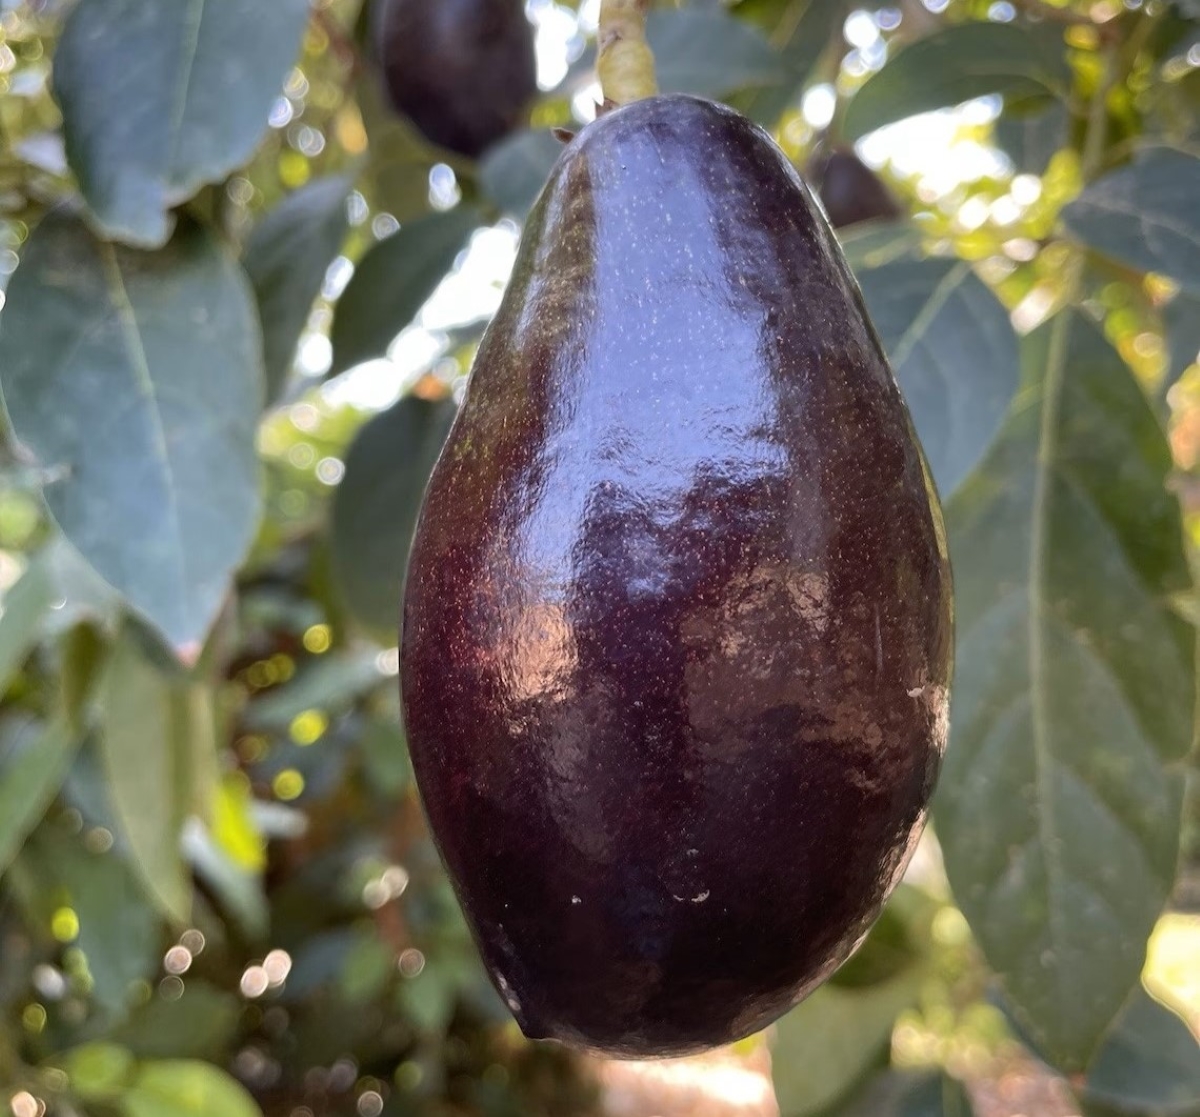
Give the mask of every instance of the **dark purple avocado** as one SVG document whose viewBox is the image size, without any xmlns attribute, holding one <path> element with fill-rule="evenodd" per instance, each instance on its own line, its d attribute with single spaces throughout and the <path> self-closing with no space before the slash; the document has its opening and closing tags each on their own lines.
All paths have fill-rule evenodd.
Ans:
<svg viewBox="0 0 1200 1117">
<path fill-rule="evenodd" d="M 402 683 L 409 747 L 429 821 L 486 964 L 525 1033 L 624 1056 L 675 1055 L 733 1041 L 767 1025 L 821 983 L 861 942 L 905 866 L 922 828 L 945 744 L 952 643 L 951 587 L 940 510 L 901 396 L 834 238 L 799 177 L 766 133 L 730 109 L 687 96 L 659 96 L 615 110 L 584 129 L 565 149 L 528 221 L 508 292 L 480 347 L 465 402 L 427 489 L 410 561 L 403 620 Z"/>
<path fill-rule="evenodd" d="M 863 222 L 897 220 L 903 216 L 903 210 L 883 180 L 859 159 L 852 149 L 834 148 L 820 153 L 809 162 L 806 175 L 819 197 L 832 226 L 841 229 Z"/>
<path fill-rule="evenodd" d="M 525 121 L 526 112 L 537 91 L 534 32 L 525 15 L 523 0 L 376 0 L 373 11 L 374 45 L 390 100 L 432 142 L 474 159 Z"/>
</svg>

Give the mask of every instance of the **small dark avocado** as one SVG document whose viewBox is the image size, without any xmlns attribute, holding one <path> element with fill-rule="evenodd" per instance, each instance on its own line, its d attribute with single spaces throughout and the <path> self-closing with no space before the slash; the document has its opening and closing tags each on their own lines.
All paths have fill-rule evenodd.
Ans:
<svg viewBox="0 0 1200 1117">
<path fill-rule="evenodd" d="M 866 221 L 899 219 L 903 214 L 903 210 L 887 186 L 877 174 L 863 163 L 851 149 L 831 148 L 817 154 L 808 164 L 805 175 L 816 191 L 834 228 L 844 228 Z"/>
<path fill-rule="evenodd" d="M 472 159 L 521 125 L 537 90 L 533 29 L 525 16 L 522 0 L 376 0 L 372 16 L 375 51 L 393 107 L 407 116 L 430 141 Z"/>
<path fill-rule="evenodd" d="M 564 150 L 527 223 L 511 284 L 479 350 L 465 401 L 428 486 L 409 565 L 402 634 L 402 688 L 410 751 L 430 824 L 487 967 L 526 1034 L 629 1057 L 681 1054 L 736 1040 L 767 1025 L 823 982 L 860 944 L 905 867 L 922 829 L 945 745 L 952 646 L 951 586 L 940 510 L 904 402 L 832 232 L 797 174 L 767 134 L 731 109 L 688 96 L 658 96 L 614 110 L 584 129 Z"/>
</svg>

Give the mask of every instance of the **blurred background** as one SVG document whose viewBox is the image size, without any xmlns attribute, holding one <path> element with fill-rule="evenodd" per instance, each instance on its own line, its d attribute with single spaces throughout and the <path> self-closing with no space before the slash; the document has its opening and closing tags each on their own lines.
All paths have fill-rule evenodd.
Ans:
<svg viewBox="0 0 1200 1117">
<path fill-rule="evenodd" d="M 569 131 L 593 118 L 599 93 L 591 75 L 598 4 L 527 0 L 538 92 L 467 155 L 404 105 L 419 75 L 356 0 L 226 0 L 223 6 L 156 0 L 0 0 L 0 379 L 8 414 L 0 476 L 0 1100 L 15 1116 L 266 1117 L 575 1117 L 1200 1115 L 1200 808 L 1193 743 L 1195 594 L 1190 573 L 1200 536 L 1200 14 L 1193 0 L 913 0 L 861 7 L 841 0 L 747 0 L 656 5 L 649 24 L 663 87 L 725 100 L 768 127 L 820 196 L 841 234 L 947 500 L 960 600 L 955 730 L 932 830 L 867 945 L 829 984 L 768 1032 L 706 1058 L 614 1064 L 524 1040 L 483 973 L 424 825 L 400 730 L 395 616 L 415 511 L 489 316 L 498 305 L 527 211 Z M 1020 637 L 985 630 L 988 596 L 1019 586 L 1045 593 L 1088 668 L 1042 676 Z M 1049 686 L 1047 724 L 1025 732 L 978 696 L 1001 673 L 1017 697 Z M 1047 517 L 1030 480 L 1041 467 L 1084 496 Z M 980 524 L 1029 542 L 1036 559 L 1009 567 Z M 468 80 L 446 95 L 469 120 L 497 99 Z M 453 69 L 433 40 L 423 53 L 434 78 Z M 1072 774 L 1042 797 L 1047 764 Z M 1032 849 L 1025 878 L 1003 856 Z"/>
</svg>

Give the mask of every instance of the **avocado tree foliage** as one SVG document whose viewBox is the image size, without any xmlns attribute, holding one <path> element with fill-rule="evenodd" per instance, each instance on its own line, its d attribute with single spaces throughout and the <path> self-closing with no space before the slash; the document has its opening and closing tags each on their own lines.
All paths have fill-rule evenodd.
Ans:
<svg viewBox="0 0 1200 1117">
<path fill-rule="evenodd" d="M 399 728 L 394 619 L 415 510 L 485 322 L 477 317 L 427 331 L 421 309 L 454 269 L 477 270 L 479 243 L 509 237 L 590 101 L 586 19 L 524 127 L 472 161 L 433 147 L 385 105 L 354 1 L 3 0 L 0 26 L 0 382 L 7 417 L 0 491 L 0 1098 L 17 1113 L 161 1115 L 588 1113 L 592 1100 L 583 1062 L 520 1039 L 481 972 L 423 827 Z M 770 129 L 799 167 L 825 142 L 897 155 L 885 175 L 912 218 L 846 229 L 843 242 L 907 400 L 945 503 L 956 583 L 958 641 L 950 748 L 934 809 L 935 835 L 859 955 L 771 1032 L 782 1114 L 969 1114 L 969 1082 L 1021 1048 L 1064 1076 L 1086 1114 L 1200 1114 L 1200 1048 L 1144 965 L 1151 933 L 1198 901 L 1194 726 L 1195 361 L 1200 337 L 1200 12 L 1193 0 L 949 0 L 858 8 L 838 0 L 694 0 L 650 13 L 662 88 L 724 99 Z M 402 333 L 426 364 L 375 365 Z M 529 4 L 539 21 L 575 19 L 575 4 Z"/>
</svg>

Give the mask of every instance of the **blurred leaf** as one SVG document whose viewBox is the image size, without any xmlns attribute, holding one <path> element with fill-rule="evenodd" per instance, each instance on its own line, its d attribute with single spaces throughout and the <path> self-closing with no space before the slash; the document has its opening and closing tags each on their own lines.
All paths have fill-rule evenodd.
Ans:
<svg viewBox="0 0 1200 1117">
<path fill-rule="evenodd" d="M 1193 296 L 1181 291 L 1163 310 L 1162 315 L 1166 346 L 1168 350 L 1169 361 L 1159 392 L 1160 398 L 1165 399 L 1167 393 L 1190 366 L 1196 362 L 1200 353 L 1200 296 Z"/>
<path fill-rule="evenodd" d="M 52 570 L 45 556 L 37 555 L 31 561 L 17 582 L 3 594 L 0 618 L 0 693 L 7 688 L 10 681 L 38 640 L 42 621 L 58 597 Z"/>
<path fill-rule="evenodd" d="M 1096 179 L 1063 212 L 1063 220 L 1070 234 L 1089 247 L 1142 271 L 1162 273 L 1177 281 L 1184 289 L 1200 295 L 1200 206 L 1195 205 L 1200 193 L 1200 159 L 1186 152 L 1160 145 L 1140 152 L 1131 163 Z"/>
<path fill-rule="evenodd" d="M 103 725 L 99 749 L 108 776 L 110 793 L 135 865 L 153 899 L 169 917 L 181 923 L 189 918 L 191 907 L 191 881 L 180 852 L 181 832 L 191 791 L 187 755 L 190 731 L 186 690 L 152 665 L 144 656 L 127 630 L 113 651 L 104 682 Z"/>
<path fill-rule="evenodd" d="M 736 107 L 755 120 L 766 125 L 773 125 L 785 110 L 798 102 L 800 93 L 808 83 L 819 60 L 832 41 L 850 10 L 844 0 L 740 0 L 733 7 L 734 14 L 768 30 L 770 42 L 778 54 L 783 73 L 776 84 L 747 92 L 733 99 Z"/>
<path fill-rule="evenodd" d="M 395 958 L 390 949 L 377 937 L 373 928 L 360 934 L 343 959 L 339 976 L 339 988 L 343 997 L 350 1003 L 364 1003 L 377 997 L 395 972 Z"/>
<path fill-rule="evenodd" d="M 523 221 L 535 201 L 565 145 L 548 129 L 533 129 L 514 133 L 491 148 L 484 156 L 479 168 L 480 183 L 484 191 L 501 211 Z"/>
<path fill-rule="evenodd" d="M 195 872 L 213 893 L 225 912 L 251 940 L 260 940 L 266 936 L 271 921 L 260 873 L 241 867 L 218 845 L 208 829 L 197 819 L 190 819 L 184 829 L 182 839 L 183 853 Z"/>
<path fill-rule="evenodd" d="M 863 988 L 845 988 L 827 983 L 776 1023 L 773 1046 L 773 1078 L 782 1117 L 808 1117 L 822 1112 L 843 1097 L 873 1069 L 886 1061 L 897 1016 L 916 1002 L 921 982 L 921 970 L 914 966 L 889 981 Z"/>
<path fill-rule="evenodd" d="M 75 626 L 60 639 L 60 680 L 61 708 L 63 716 L 74 732 L 81 736 L 91 727 L 94 702 L 107 660 L 108 647 L 95 626 L 86 623 Z"/>
<path fill-rule="evenodd" d="M 368 141 L 368 159 L 362 179 L 363 188 L 374 210 L 390 213 L 403 224 L 429 211 L 429 171 L 438 161 L 462 168 L 461 159 L 430 144 L 407 118 L 392 109 L 383 92 L 381 79 L 375 68 L 366 68 L 355 87 L 356 101 Z"/>
<path fill-rule="evenodd" d="M 481 217 L 473 207 L 463 205 L 449 211 L 418 218 L 370 248 L 357 265 L 353 276 L 337 303 L 331 334 L 333 353 L 330 375 L 335 375 L 359 363 L 384 356 L 392 341 L 413 319 L 449 271 L 474 230 L 480 225 Z"/>
<path fill-rule="evenodd" d="M 133 983 L 150 977 L 161 962 L 158 919 L 129 867 L 115 851 L 96 854 L 86 851 L 77 840 L 43 825 L 24 847 L 17 864 L 28 867 L 43 893 L 69 905 L 77 915 L 80 930 L 75 944 L 84 954 L 93 983 L 92 998 L 100 1007 L 117 1014 L 127 1008 Z"/>
<path fill-rule="evenodd" d="M 221 779 L 217 787 L 211 832 L 218 847 L 240 868 L 249 872 L 262 872 L 266 866 L 266 843 L 255 822 L 252 810 L 253 798 L 248 782 L 240 773 L 230 773 Z"/>
<path fill-rule="evenodd" d="M 1025 339 L 1024 390 L 998 441 L 949 506 L 951 553 L 956 573 L 958 644 L 952 736 L 936 804 L 939 837 L 956 897 L 1023 1024 L 1039 1047 L 1064 1070 L 1083 1068 L 1139 977 L 1146 940 L 1171 889 L 1179 838 L 1182 760 L 1191 742 L 1194 687 L 1193 633 L 1168 605 L 1168 594 L 1189 585 L 1178 504 L 1166 488 L 1171 453 L 1138 384 L 1095 324 L 1068 310 Z"/>
<path fill-rule="evenodd" d="M 1011 99 L 1067 92 L 1071 81 L 1060 30 L 1050 27 L 1033 27 L 1016 23 L 968 22 L 944 28 L 903 48 L 863 84 L 847 108 L 842 128 L 844 139 L 856 139 L 880 127 L 917 114 L 952 106 L 988 94 L 1000 93 Z"/>
<path fill-rule="evenodd" d="M 126 1117 L 262 1117 L 260 1109 L 246 1090 L 224 1071 L 205 1063 L 187 1060 L 165 1060 L 143 1064 L 129 1090 L 122 1099 L 121 1106 Z"/>
<path fill-rule="evenodd" d="M 827 1117 L 973 1117 L 974 1111 L 970 1098 L 962 1084 L 939 1071 L 889 1071 L 872 1080 L 845 1105 L 830 1112 Z"/>
<path fill-rule="evenodd" d="M 1037 99 L 1032 106 L 1020 106 L 1013 108 L 1006 102 L 1004 109 L 995 124 L 995 139 L 997 144 L 1011 160 L 1016 173 L 1040 175 L 1045 172 L 1052 156 L 1067 145 L 1070 116 L 1066 106 L 1059 100 Z"/>
<path fill-rule="evenodd" d="M 104 628 L 114 628 L 122 613 L 122 602 L 119 594 L 102 578 L 65 537 L 56 532 L 41 554 L 53 578 L 57 600 L 44 625 L 46 635 L 63 633 L 83 623 L 92 622 Z"/>
<path fill-rule="evenodd" d="M 353 182 L 347 177 L 318 179 L 286 197 L 258 223 L 247 240 L 242 261 L 256 293 L 262 330 L 268 405 L 279 399 L 290 376 L 297 344 L 331 263 L 341 247 L 349 228 L 347 200 Z"/>
<path fill-rule="evenodd" d="M 225 596 L 228 577 L 245 553 L 257 525 L 260 503 L 255 433 L 262 392 L 258 329 L 248 286 L 238 267 L 205 231 L 184 223 L 167 249 L 149 255 L 95 240 L 78 221 L 52 214 L 31 235 L 8 288 L 0 334 L 0 381 L 15 435 L 55 477 L 44 489 L 52 516 L 88 562 L 177 647 L 196 651 Z"/>
<path fill-rule="evenodd" d="M 306 665 L 290 682 L 270 692 L 249 706 L 245 719 L 246 728 L 257 731 L 286 729 L 296 717 L 310 710 L 338 711 L 353 703 L 361 695 L 379 684 L 383 677 L 378 666 L 376 652 L 361 651 L 351 654 L 331 653 Z"/>
<path fill-rule="evenodd" d="M 242 1006 L 236 995 L 223 992 L 189 975 L 182 996 L 176 1000 L 157 996 L 135 1010 L 109 1037 L 141 1059 L 166 1058 L 219 1058 L 236 1033 Z"/>
<path fill-rule="evenodd" d="M 871 268 L 855 269 L 871 316 L 901 386 L 940 492 L 948 498 L 984 455 L 1000 427 L 1017 385 L 1019 362 L 1017 340 L 1007 310 L 964 260 L 908 256 Z"/>
<path fill-rule="evenodd" d="M 409 549 L 426 485 L 458 409 L 452 400 L 433 402 L 409 395 L 365 423 L 346 454 L 345 473 L 333 497 L 330 547 L 334 579 L 352 617 L 386 645 L 395 644 L 399 624 L 400 604 Z"/>
<path fill-rule="evenodd" d="M 457 987 L 450 974 L 444 973 L 441 966 L 428 964 L 419 974 L 412 978 L 403 978 L 396 992 L 396 1004 L 420 1032 L 426 1035 L 441 1035 L 450 1022 L 457 1002 Z"/>
<path fill-rule="evenodd" d="M 20 727 L 6 726 L 0 741 L 0 876 L 4 872 L 28 835 L 39 822 L 58 791 L 80 741 L 64 719 L 57 719 L 44 726 L 30 722 Z"/>
<path fill-rule="evenodd" d="M 72 1094 L 85 1101 L 100 1101 L 118 1099 L 132 1080 L 136 1064 L 131 1053 L 123 1047 L 110 1043 L 92 1043 L 65 1052 L 55 1060 L 55 1064 L 66 1073 Z"/>
<path fill-rule="evenodd" d="M 659 88 L 664 93 L 686 93 L 715 98 L 746 87 L 768 85 L 784 79 L 786 72 L 765 37 L 746 21 L 737 19 L 718 9 L 678 8 L 652 9 L 647 17 L 646 36 L 655 56 Z"/>
<path fill-rule="evenodd" d="M 1088 1117 L 1196 1117 L 1200 1112 L 1200 1042 L 1182 1018 L 1150 996 L 1139 986 L 1089 1068 L 1082 1092 Z"/>
<path fill-rule="evenodd" d="M 275 0 L 265 7 L 255 0 L 231 0 L 205 5 L 202 0 L 79 0 L 66 21 L 55 53 L 54 92 L 62 110 L 67 157 L 103 235 L 147 247 L 159 247 L 169 239 L 172 224 L 168 210 L 191 197 L 203 184 L 218 182 L 249 159 L 267 127 L 268 113 L 297 54 L 308 16 L 309 0 Z"/>
<path fill-rule="evenodd" d="M 412 778 L 406 740 L 397 722 L 375 718 L 368 722 L 359 737 L 359 747 L 362 754 L 367 776 L 374 790 L 385 796 L 397 796 L 408 786 Z"/>
</svg>

